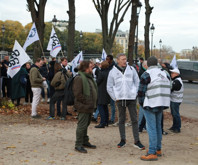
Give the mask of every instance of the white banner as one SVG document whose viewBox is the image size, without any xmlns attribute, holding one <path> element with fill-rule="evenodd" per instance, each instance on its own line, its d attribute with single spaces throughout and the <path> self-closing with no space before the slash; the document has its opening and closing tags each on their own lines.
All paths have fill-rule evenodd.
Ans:
<svg viewBox="0 0 198 165">
<path fill-rule="evenodd" d="M 173 68 L 178 68 L 176 57 L 175 54 L 170 64 L 170 66 L 174 67 L 172 68 L 175 69 Z"/>
<path fill-rule="evenodd" d="M 59 52 L 61 49 L 61 45 L 57 36 L 53 27 L 52 26 L 52 30 L 51 33 L 50 38 L 47 49 L 48 50 L 50 51 L 50 55 L 53 57 L 56 57 Z"/>
<path fill-rule="evenodd" d="M 82 51 L 72 60 L 71 64 L 72 62 L 72 71 L 73 75 L 76 75 L 76 72 L 74 72 L 74 69 L 79 65 L 82 60 L 83 62 L 83 55 Z"/>
<path fill-rule="evenodd" d="M 39 38 L 35 24 L 34 22 L 32 26 L 32 27 L 29 33 L 25 43 L 24 44 L 23 48 L 25 51 L 27 47 L 36 41 L 40 39 Z"/>
<path fill-rule="evenodd" d="M 11 56 L 9 62 L 9 68 L 8 66 L 7 74 L 12 78 L 20 69 L 22 65 L 31 60 L 25 51 L 15 39 L 15 42 Z"/>
<path fill-rule="evenodd" d="M 107 56 L 107 55 L 104 49 L 103 48 L 101 59 L 101 61 L 105 61 Z"/>
</svg>

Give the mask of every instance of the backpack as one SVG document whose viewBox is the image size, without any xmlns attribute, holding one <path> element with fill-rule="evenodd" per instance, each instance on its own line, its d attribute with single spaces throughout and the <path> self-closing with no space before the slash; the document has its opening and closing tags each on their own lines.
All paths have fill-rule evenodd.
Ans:
<svg viewBox="0 0 198 165">
<path fill-rule="evenodd" d="M 69 78 L 66 83 L 64 91 L 64 101 L 66 105 L 74 105 L 74 96 L 72 88 L 73 88 L 73 82 L 76 76 Z"/>
<path fill-rule="evenodd" d="M 20 77 L 20 81 L 21 85 L 25 87 L 27 84 L 27 79 L 25 74 L 21 74 Z"/>
</svg>

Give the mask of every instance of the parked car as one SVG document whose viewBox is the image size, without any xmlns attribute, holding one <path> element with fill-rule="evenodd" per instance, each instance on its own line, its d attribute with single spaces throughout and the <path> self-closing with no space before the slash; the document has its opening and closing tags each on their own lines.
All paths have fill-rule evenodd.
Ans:
<svg viewBox="0 0 198 165">
<path fill-rule="evenodd" d="M 198 61 L 177 61 L 177 64 L 180 71 L 180 73 L 182 80 L 188 80 L 190 82 L 194 81 L 198 81 Z"/>
</svg>

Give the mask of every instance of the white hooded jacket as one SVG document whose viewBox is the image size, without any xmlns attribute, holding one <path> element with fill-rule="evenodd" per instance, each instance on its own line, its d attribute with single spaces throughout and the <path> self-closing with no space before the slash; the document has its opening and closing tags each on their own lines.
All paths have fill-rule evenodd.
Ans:
<svg viewBox="0 0 198 165">
<path fill-rule="evenodd" d="M 114 101 L 119 100 L 135 100 L 137 96 L 137 93 L 139 85 L 139 78 L 137 73 L 134 67 L 127 65 L 125 70 L 123 74 L 115 65 L 109 73 L 108 79 L 107 82 L 107 91 L 110 96 Z"/>
</svg>

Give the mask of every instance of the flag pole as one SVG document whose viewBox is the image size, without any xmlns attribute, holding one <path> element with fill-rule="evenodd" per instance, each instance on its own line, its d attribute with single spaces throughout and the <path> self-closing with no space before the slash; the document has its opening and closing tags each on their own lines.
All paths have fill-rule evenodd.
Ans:
<svg viewBox="0 0 198 165">
<path fill-rule="evenodd" d="M 40 45 L 42 52 L 43 56 L 45 57 L 45 56 L 41 43 L 40 38 L 39 40 Z"/>
<path fill-rule="evenodd" d="M 61 50 L 62 55 L 64 58 L 64 55 L 62 49 Z"/>
</svg>

